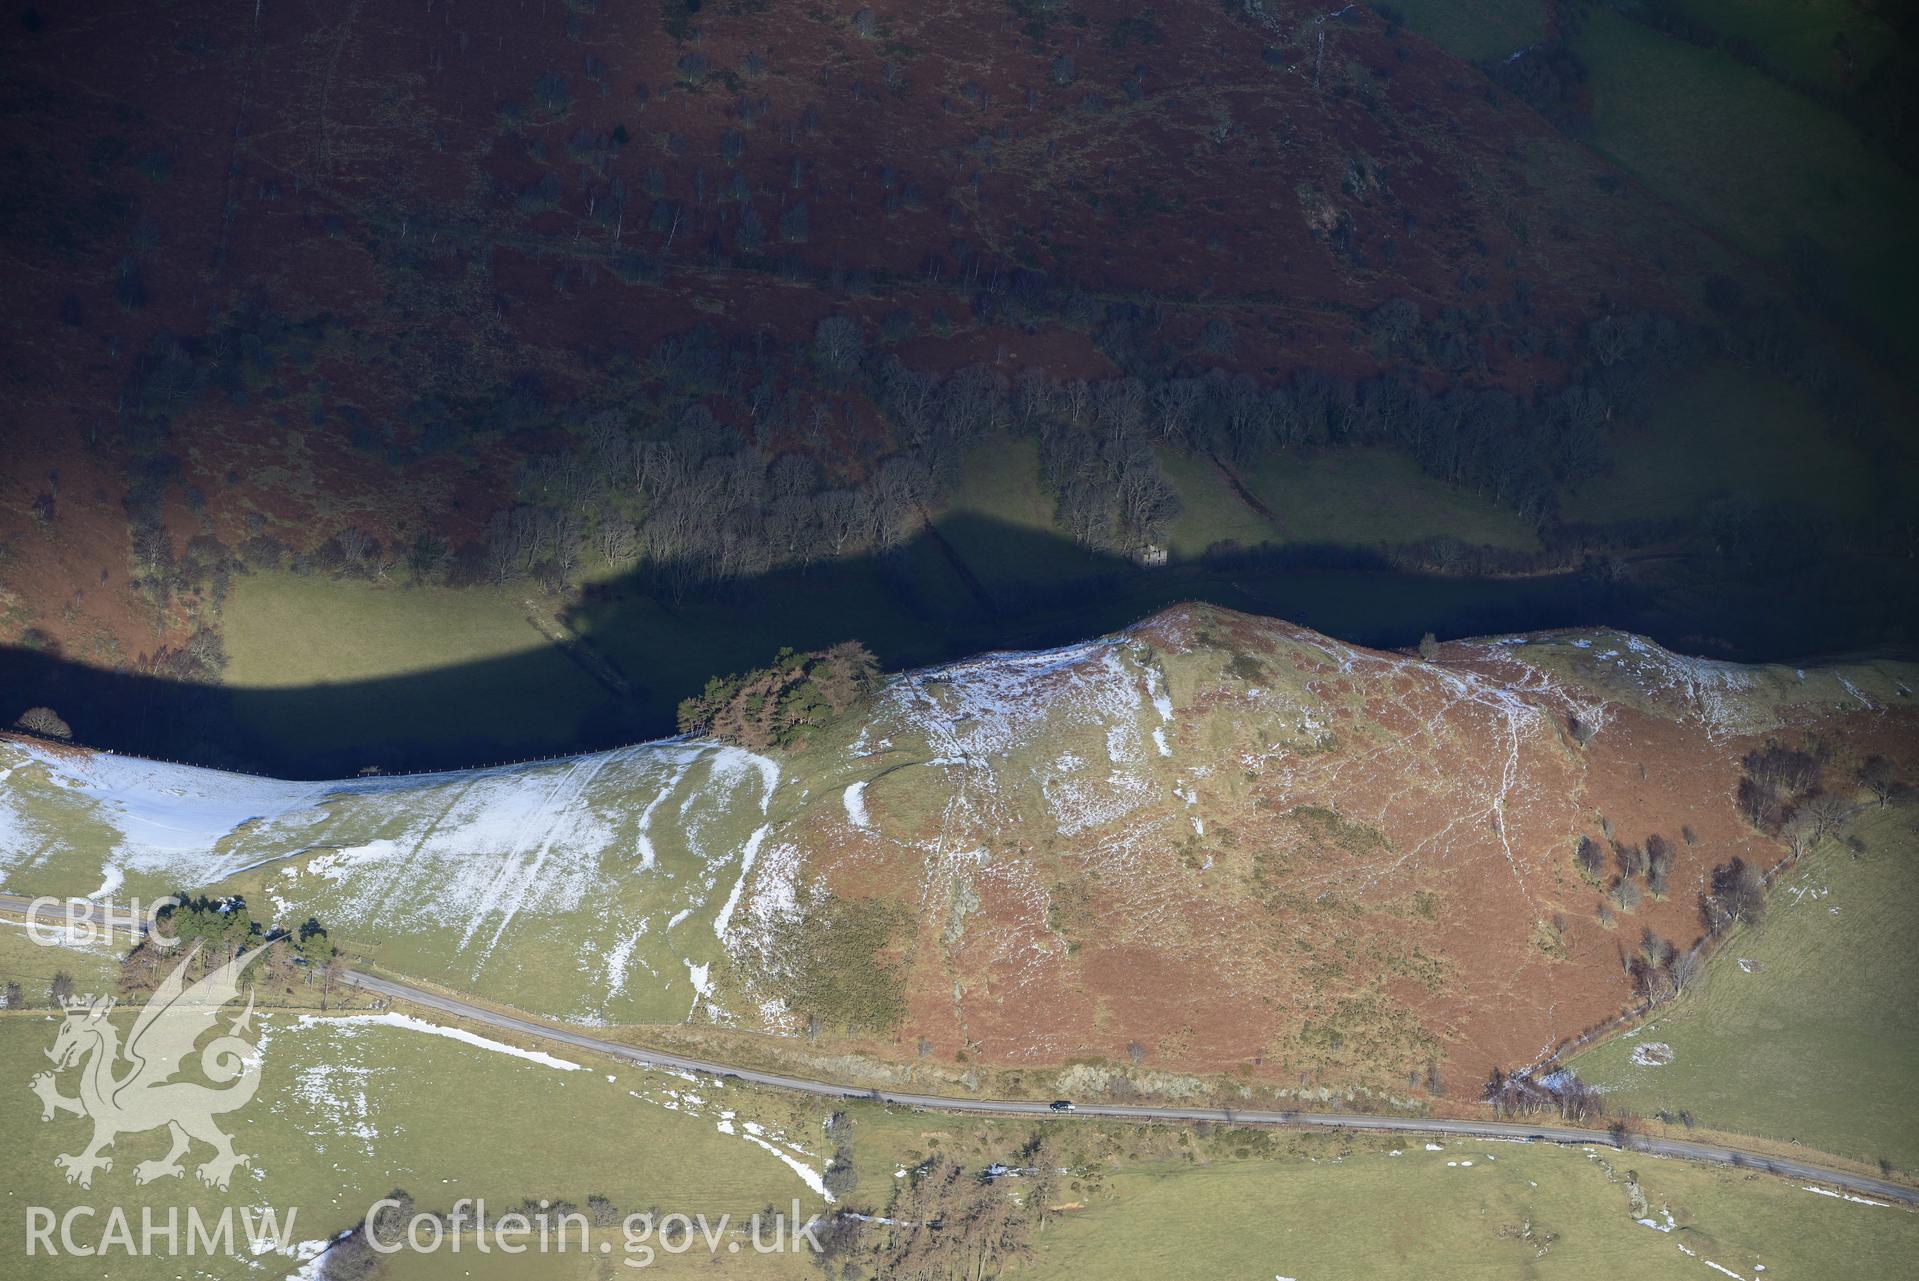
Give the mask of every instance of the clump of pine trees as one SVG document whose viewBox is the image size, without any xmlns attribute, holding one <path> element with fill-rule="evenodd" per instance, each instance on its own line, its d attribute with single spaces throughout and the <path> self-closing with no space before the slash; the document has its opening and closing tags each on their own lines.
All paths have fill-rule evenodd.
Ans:
<svg viewBox="0 0 1919 1281">
<path fill-rule="evenodd" d="M 877 659 L 860 643 L 848 640 L 823 651 L 799 653 L 787 648 L 780 650 L 771 665 L 744 673 L 709 679 L 702 694 L 685 699 L 678 708 L 679 731 L 716 739 L 757 751 L 790 744 L 807 731 L 854 707 L 871 686 L 878 671 Z"/>
<path fill-rule="evenodd" d="M 169 973 L 189 956 L 187 980 L 194 981 L 246 951 L 270 943 L 278 943 L 251 974 L 264 991 L 291 992 L 296 985 L 322 986 L 322 1009 L 345 962 L 322 922 L 311 916 L 295 929 L 270 926 L 253 917 L 243 896 L 211 897 L 181 894 L 156 914 L 155 934 L 141 939 L 123 959 L 119 985 L 124 998 L 152 992 Z"/>
</svg>

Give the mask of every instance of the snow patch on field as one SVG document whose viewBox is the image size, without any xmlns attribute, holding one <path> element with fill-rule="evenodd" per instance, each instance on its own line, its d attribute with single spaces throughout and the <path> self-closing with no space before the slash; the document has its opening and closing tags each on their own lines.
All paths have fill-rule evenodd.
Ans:
<svg viewBox="0 0 1919 1281">
<path fill-rule="evenodd" d="M 804 873 L 805 855 L 799 846 L 790 842 L 779 842 L 766 849 L 758 861 L 758 870 L 736 921 L 723 940 L 738 972 L 749 977 L 766 972 L 774 958 L 780 934 L 800 917 L 801 879 Z M 761 1020 L 767 1027 L 783 1027 L 789 1022 L 782 999 L 761 993 L 758 1003 Z"/>
<path fill-rule="evenodd" d="M 646 938 L 718 905 L 718 882 L 748 873 L 758 842 L 743 842 L 741 817 L 767 808 L 778 767 L 737 749 L 675 741 L 531 766 L 424 777 L 401 790 L 390 779 L 379 797 L 346 792 L 329 802 L 331 830 L 379 831 L 378 838 L 283 861 L 265 885 L 264 896 L 284 919 L 310 910 L 329 920 L 395 935 L 447 931 L 446 956 L 460 982 L 478 980 L 496 951 L 546 937 L 561 917 L 574 932 L 585 982 L 569 1017 L 607 1018 L 607 1001 L 625 994 L 634 967 L 646 968 Z M 696 860 L 662 862 L 654 845 L 670 819 L 676 843 Z M 632 877 L 647 878 L 647 886 L 628 888 Z"/>
<path fill-rule="evenodd" d="M 366 1088 L 372 1073 L 370 1068 L 329 1063 L 313 1063 L 298 1069 L 292 1091 L 293 1096 L 328 1127 L 327 1135 L 357 1139 L 364 1155 L 373 1155 L 372 1140 L 380 1136 L 371 1120 Z"/>
<path fill-rule="evenodd" d="M 779 782 L 780 772 L 778 764 L 770 758 L 736 747 L 726 746 L 718 749 L 714 756 L 713 772 L 715 779 L 730 779 L 738 777 L 750 769 L 758 773 L 764 786 L 759 807 L 762 814 L 768 812 L 773 795 Z"/>
<path fill-rule="evenodd" d="M 7 744 L 0 752 L 12 774 L 0 794 L 0 872 L 23 858 L 43 858 L 65 807 L 77 822 L 105 825 L 109 834 L 79 855 L 96 855 L 90 880 L 72 882 L 66 893 L 122 894 L 133 880 L 208 885 L 247 867 L 271 867 L 260 897 L 285 919 L 310 911 L 344 927 L 388 935 L 451 931 L 449 960 L 476 979 L 498 948 L 546 929 L 551 919 L 603 903 L 580 941 L 594 955 L 588 973 L 623 970 L 634 954 L 633 938 L 660 924 L 647 918 L 649 899 L 608 901 L 609 878 L 634 870 L 656 873 L 658 821 L 669 797 L 682 803 L 686 844 L 707 866 L 701 882 L 682 888 L 660 912 L 696 910 L 710 899 L 716 881 L 751 859 L 754 847 L 715 835 L 748 805 L 765 816 L 781 774 L 774 761 L 737 748 L 675 740 L 531 764 L 461 772 L 309 782 L 283 782 L 103 754 L 55 753 L 31 745 Z M 684 882 L 684 870 L 675 868 L 659 892 Z M 24 789 L 21 766 L 33 767 Z"/>
<path fill-rule="evenodd" d="M 1831 1198 L 1862 1204 L 1885 1208 L 1889 1207 L 1890 1203 L 1849 1194 L 1812 1185 L 1804 1185 L 1804 1190 Z"/>
<path fill-rule="evenodd" d="M 653 815 L 659 806 L 679 785 L 685 777 L 690 767 L 691 757 L 676 763 L 670 776 L 644 808 L 639 816 L 635 840 L 640 856 L 640 870 L 652 869 L 657 861 L 657 855 L 649 834 L 649 830 Z"/>
<path fill-rule="evenodd" d="M 627 975 L 632 965 L 633 952 L 645 931 L 637 930 L 630 933 L 605 955 L 605 969 L 604 984 L 608 998 L 620 996 L 625 990 Z"/>
<path fill-rule="evenodd" d="M 314 1240 L 299 1242 L 290 1248 L 290 1257 L 302 1261 L 301 1266 L 287 1276 L 284 1281 L 322 1281 L 326 1264 L 325 1255 L 336 1242 L 350 1235 L 352 1230 L 348 1228 L 331 1240 Z"/>
<path fill-rule="evenodd" d="M 339 784 L 279 781 L 105 753 L 53 752 L 34 744 L 14 741 L 7 746 L 22 759 L 13 768 L 29 763 L 40 767 L 55 789 L 118 835 L 108 858 L 118 868 L 139 872 L 161 872 L 190 868 L 203 882 L 217 879 L 239 864 L 238 851 L 218 855 L 214 847 L 248 821 L 270 821 L 307 810 Z M 0 808 L 10 812 L 0 827 L 0 838 L 8 838 L 26 824 L 25 815 L 15 812 L 20 796 L 11 786 L 0 798 Z M 0 857 L 22 854 L 15 839 L 0 839 Z"/>
<path fill-rule="evenodd" d="M 120 957 L 124 955 L 126 948 L 109 938 L 102 938 L 96 926 L 85 926 L 69 923 L 62 917 L 54 917 L 50 911 L 47 918 L 28 922 L 0 916 L 0 923 L 19 929 L 31 931 L 31 936 L 36 942 L 93 955 Z"/>
<path fill-rule="evenodd" d="M 1753 707 L 1748 696 L 1759 687 L 1760 676 L 1754 669 L 1729 662 L 1677 654 L 1641 636 L 1610 630 L 1598 634 L 1603 646 L 1595 655 L 1593 637 L 1574 637 L 1565 643 L 1590 655 L 1582 660 L 1602 670 L 1611 669 L 1622 675 L 1646 698 L 1673 703 L 1703 726 L 1709 739 L 1716 741 L 1752 728 Z M 1506 651 L 1527 662 L 1515 649 Z"/>
<path fill-rule="evenodd" d="M 391 839 L 379 839 L 360 846 L 346 847 L 316 856 L 307 862 L 306 871 L 338 884 L 344 883 L 354 870 L 373 864 L 384 862 L 403 853 L 399 844 Z"/>
<path fill-rule="evenodd" d="M 524 1049 L 461 1029 L 432 1023 L 410 1015 L 390 1011 L 382 1013 L 330 1016 L 300 1015 L 296 1025 L 302 1028 L 319 1027 L 339 1030 L 350 1035 L 360 1027 L 369 1026 L 397 1027 L 443 1037 L 476 1047 L 567 1071 L 580 1070 L 580 1064 L 557 1058 L 542 1051 Z"/>
<path fill-rule="evenodd" d="M 1108 638 L 1045 651 L 992 653 L 948 666 L 911 673 L 887 687 L 886 705 L 925 733 L 937 757 L 989 769 L 998 757 L 1029 743 L 1062 716 L 1072 723 L 1100 727 L 1110 761 L 1118 766 L 1143 761 L 1146 736 L 1142 713 L 1152 707 L 1162 720 L 1170 719 L 1172 705 L 1161 689 L 1156 669 L 1142 660 L 1137 642 Z"/>
<path fill-rule="evenodd" d="M 684 963 L 688 971 L 689 980 L 695 991 L 695 996 L 687 1017 L 690 1018 L 697 1013 L 701 1005 L 710 999 L 713 989 L 713 984 L 710 978 L 711 963 L 696 963 L 687 958 Z"/>
<path fill-rule="evenodd" d="M 836 1199 L 826 1190 L 821 1171 L 797 1158 L 808 1154 L 806 1149 L 780 1132 L 753 1121 L 740 1119 L 735 1109 L 718 1110 L 715 1126 L 720 1134 L 742 1139 L 771 1154 L 801 1179 L 810 1190 L 828 1202 Z M 641 1090 L 628 1091 L 631 1096 L 644 1102 L 696 1118 L 712 1115 L 712 1106 L 704 1094 L 694 1091 L 648 1085 Z"/>
<path fill-rule="evenodd" d="M 1041 780 L 1042 791 L 1047 799 L 1058 833 L 1068 836 L 1123 819 L 1149 802 L 1154 789 L 1148 780 L 1138 775 L 1114 770 L 1099 778 L 1050 776 Z"/>
<path fill-rule="evenodd" d="M 1676 1056 L 1671 1046 L 1662 1042 L 1646 1042 L 1634 1046 L 1629 1060 L 1633 1065 L 1643 1067 L 1658 1067 L 1672 1063 Z"/>
<path fill-rule="evenodd" d="M 768 1152 L 794 1172 L 814 1193 L 831 1204 L 836 1199 L 825 1187 L 822 1174 L 811 1166 L 799 1160 L 767 1139 L 759 1126 L 752 1122 L 744 1122 L 744 1132 L 738 1136 Z"/>
</svg>

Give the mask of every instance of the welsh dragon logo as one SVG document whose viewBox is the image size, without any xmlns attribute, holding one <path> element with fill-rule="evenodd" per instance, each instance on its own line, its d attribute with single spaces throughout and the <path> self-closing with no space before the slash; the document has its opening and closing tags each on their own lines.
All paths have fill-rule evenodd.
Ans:
<svg viewBox="0 0 1919 1281">
<path fill-rule="evenodd" d="M 240 975 L 266 947 L 244 952 L 189 987 L 184 976 L 198 949 L 197 944 L 157 988 L 133 1023 L 123 1048 L 110 1015 L 115 1005 L 110 997 L 70 999 L 64 1003 L 65 1017 L 48 1055 L 56 1070 L 35 1075 L 30 1088 L 42 1101 L 44 1122 L 63 1112 L 92 1119 L 95 1128 L 91 1141 L 82 1152 L 54 1158 L 69 1182 L 90 1188 L 95 1170 L 112 1170 L 112 1158 L 102 1154 L 121 1135 L 167 1127 L 172 1147 L 163 1158 L 139 1162 L 133 1169 L 137 1184 L 184 1174 L 180 1161 L 195 1139 L 214 1148 L 214 1155 L 196 1168 L 201 1182 L 225 1190 L 235 1167 L 250 1164 L 250 1157 L 236 1152 L 214 1118 L 247 1105 L 260 1083 L 260 1058 L 255 1043 L 244 1038 L 254 1024 L 252 991 L 244 1011 L 226 1021 L 228 1032 L 213 1039 L 198 1055 L 201 1072 L 212 1085 L 178 1078 L 201 1037 L 219 1023 L 222 1008 L 237 999 Z M 79 1067 L 78 1098 L 59 1094 L 56 1073 Z"/>
</svg>

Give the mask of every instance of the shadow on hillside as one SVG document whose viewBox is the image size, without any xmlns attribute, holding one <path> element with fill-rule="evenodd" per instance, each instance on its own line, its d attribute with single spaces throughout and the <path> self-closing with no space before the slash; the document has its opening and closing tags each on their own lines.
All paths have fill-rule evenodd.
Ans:
<svg viewBox="0 0 1919 1281">
<path fill-rule="evenodd" d="M 888 670 L 919 666 L 991 649 L 1046 647 L 1113 630 L 1177 601 L 1198 600 L 1295 621 L 1358 644 L 1409 647 L 1428 629 L 1442 637 L 1606 623 L 1647 632 L 1679 648 L 1704 635 L 1729 642 L 1729 656 L 1776 658 L 1878 642 L 1824 612 L 1731 611 L 1722 597 L 1688 596 L 1682 613 L 1643 590 L 1600 585 L 1575 574 L 1509 580 L 1397 573 L 1363 550 L 1307 547 L 1146 569 L 1033 530 L 962 515 L 886 554 L 782 571 L 674 601 L 654 583 L 637 576 L 591 590 L 565 619 L 584 645 L 572 656 L 551 645 L 496 659 L 365 681 L 278 689 L 230 689 L 102 670 L 27 649 L 0 649 L 0 722 L 35 704 L 53 706 L 73 727 L 77 741 L 131 753 L 296 777 L 336 777 L 373 764 L 390 771 L 459 767 L 608 746 L 671 734 L 676 703 L 714 675 L 765 663 L 779 647 L 816 648 L 853 637 L 867 643 Z"/>
</svg>

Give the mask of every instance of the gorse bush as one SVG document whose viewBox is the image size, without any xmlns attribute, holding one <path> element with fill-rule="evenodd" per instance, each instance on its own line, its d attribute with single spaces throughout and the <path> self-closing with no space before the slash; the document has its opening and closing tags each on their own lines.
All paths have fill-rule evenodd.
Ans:
<svg viewBox="0 0 1919 1281">
<path fill-rule="evenodd" d="M 889 947 L 908 919 L 905 908 L 884 901 L 817 895 L 804 900 L 777 935 L 770 964 L 789 1010 L 818 1030 L 884 1031 L 897 1025 L 905 1012 L 904 986 L 899 964 L 886 958 Z"/>
</svg>

